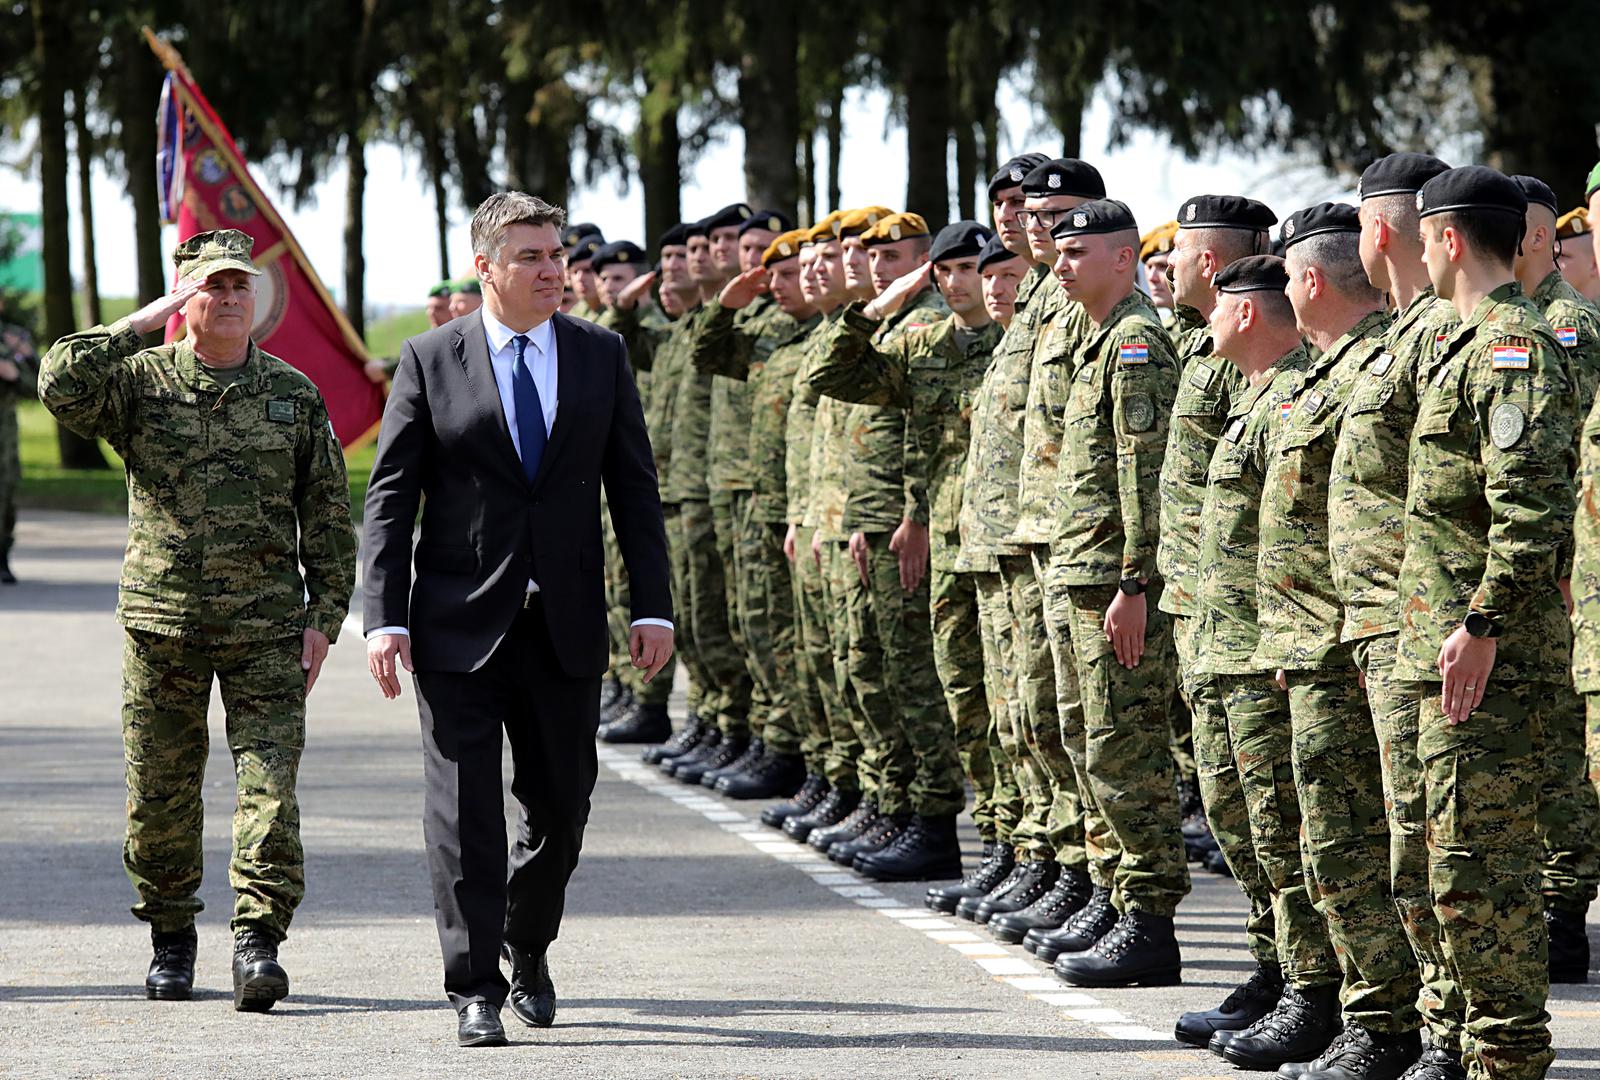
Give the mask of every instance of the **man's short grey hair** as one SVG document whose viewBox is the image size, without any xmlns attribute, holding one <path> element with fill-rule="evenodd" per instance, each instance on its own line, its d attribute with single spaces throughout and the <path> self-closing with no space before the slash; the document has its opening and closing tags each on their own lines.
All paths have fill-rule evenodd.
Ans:
<svg viewBox="0 0 1600 1080">
<path fill-rule="evenodd" d="M 1199 250 L 1211 250 L 1218 261 L 1218 269 L 1249 256 L 1268 253 L 1270 244 L 1267 232 L 1253 230 L 1222 227 L 1192 230 L 1199 234 Z"/>
<path fill-rule="evenodd" d="M 537 197 L 521 192 L 509 191 L 493 194 L 478 207 L 472 218 L 470 232 L 474 254 L 486 255 L 491 261 L 499 259 L 505 240 L 506 229 L 515 224 L 527 224 L 537 226 L 552 225 L 559 231 L 565 224 L 565 211 Z"/>
<path fill-rule="evenodd" d="M 1316 234 L 1291 246 L 1286 254 L 1290 275 L 1296 275 L 1311 265 L 1319 269 L 1336 291 L 1350 299 L 1365 302 L 1375 302 L 1381 298 L 1380 292 L 1372 286 L 1359 256 L 1359 234 L 1346 232 Z"/>
</svg>

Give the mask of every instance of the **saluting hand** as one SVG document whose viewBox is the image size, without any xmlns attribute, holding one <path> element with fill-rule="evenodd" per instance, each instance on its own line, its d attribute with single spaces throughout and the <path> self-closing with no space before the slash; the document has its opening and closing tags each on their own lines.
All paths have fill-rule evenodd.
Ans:
<svg viewBox="0 0 1600 1080">
<path fill-rule="evenodd" d="M 129 316 L 130 325 L 135 332 L 141 335 L 148 334 L 164 326 L 172 315 L 181 313 L 187 302 L 203 288 L 206 279 L 202 277 L 190 277 L 180 281 L 171 292 L 151 302 Z"/>
<path fill-rule="evenodd" d="M 639 303 L 648 293 L 657 276 L 656 271 L 650 271 L 637 277 L 623 288 L 616 298 L 616 305 L 619 309 L 630 311 L 636 308 Z"/>
<path fill-rule="evenodd" d="M 932 263 L 924 263 L 915 270 L 897 279 L 882 293 L 864 307 L 863 314 L 872 319 L 882 320 L 898 312 L 907 300 L 927 286 L 932 276 Z"/>
<path fill-rule="evenodd" d="M 718 300 L 722 307 L 738 310 L 746 307 L 758 297 L 768 292 L 768 273 L 764 267 L 757 266 L 734 277 L 720 291 Z"/>
</svg>

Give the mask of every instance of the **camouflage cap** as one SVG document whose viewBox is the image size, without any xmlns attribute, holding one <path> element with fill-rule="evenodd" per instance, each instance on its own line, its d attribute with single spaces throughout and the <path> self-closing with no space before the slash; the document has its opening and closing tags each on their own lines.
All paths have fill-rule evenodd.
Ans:
<svg viewBox="0 0 1600 1080">
<path fill-rule="evenodd" d="M 863 244 L 870 246 L 892 243 L 931 235 L 925 220 L 921 215 L 907 211 L 883 218 L 861 234 Z"/>
<path fill-rule="evenodd" d="M 171 256 L 181 279 L 196 276 L 204 278 L 223 270 L 239 270 L 255 276 L 260 273 L 251 260 L 254 239 L 242 231 L 228 229 L 197 233 L 180 242 Z"/>
<path fill-rule="evenodd" d="M 1556 235 L 1558 239 L 1568 239 L 1589 233 L 1587 209 L 1583 207 L 1579 207 L 1561 216 L 1557 221 Z"/>
</svg>

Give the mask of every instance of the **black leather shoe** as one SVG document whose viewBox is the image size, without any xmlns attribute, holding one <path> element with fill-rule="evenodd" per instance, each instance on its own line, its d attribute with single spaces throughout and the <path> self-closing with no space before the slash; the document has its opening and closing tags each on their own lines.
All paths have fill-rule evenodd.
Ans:
<svg viewBox="0 0 1600 1080">
<path fill-rule="evenodd" d="M 461 1009 L 458 1016 L 458 1045 L 465 1047 L 490 1046 L 503 1046 L 508 1043 L 497 1007 L 488 1002 L 476 1001 L 468 1004 Z"/>
<path fill-rule="evenodd" d="M 818 806 L 832 789 L 825 778 L 818 774 L 812 773 L 806 775 L 799 789 L 789 800 L 764 808 L 760 816 L 762 823 L 774 828 L 781 828 L 788 819 L 806 815 Z"/>
<path fill-rule="evenodd" d="M 961 872 L 961 852 L 955 815 L 936 817 L 914 816 L 907 828 L 879 850 L 859 854 L 852 863 L 855 869 L 868 878 L 879 881 L 919 881 L 957 878 Z"/>
<path fill-rule="evenodd" d="M 243 1012 L 264 1012 L 289 994 L 289 978 L 277 959 L 277 940 L 265 931 L 249 928 L 239 931 L 236 936 L 232 966 L 235 1010 Z"/>
<path fill-rule="evenodd" d="M 602 726 L 598 733 L 601 740 L 608 743 L 659 743 L 668 738 L 672 732 L 667 706 L 663 704 L 652 705 L 636 704 L 633 710 L 611 724 Z"/>
<path fill-rule="evenodd" d="M 1211 1010 L 1190 1012 L 1181 1015 L 1175 1026 L 1175 1037 L 1182 1043 L 1202 1047 L 1207 1046 L 1213 1034 L 1221 1030 L 1241 1030 L 1265 1015 L 1274 1007 L 1282 991 L 1283 979 L 1280 966 L 1260 964 L 1246 982 L 1232 991 L 1219 1006 Z"/>
<path fill-rule="evenodd" d="M 682 753 L 664 757 L 658 763 L 658 768 L 668 776 L 675 776 L 677 768 L 697 763 L 714 754 L 722 739 L 720 731 L 712 724 L 707 721 L 704 733 L 696 742 Z"/>
<path fill-rule="evenodd" d="M 1249 1026 L 1233 1034 L 1220 1049 L 1220 1056 L 1238 1067 L 1258 1071 L 1273 1071 L 1286 1063 L 1312 1061 L 1326 1050 L 1341 1030 L 1338 987 L 1336 983 L 1303 990 L 1287 984 L 1273 1010 Z M 1222 1033 L 1212 1038 L 1214 1046 Z"/>
<path fill-rule="evenodd" d="M 659 764 L 665 760 L 683 755 L 693 750 L 706 735 L 708 727 L 696 714 L 690 714 L 683 726 L 662 744 L 645 748 L 641 753 L 641 760 L 648 764 Z"/>
<path fill-rule="evenodd" d="M 981 924 L 986 924 L 996 915 L 1024 910 L 1038 900 L 1053 887 L 1060 870 L 1059 864 L 1050 859 L 1020 864 L 1023 872 L 1016 882 L 1004 892 L 985 898 L 978 906 L 973 920 Z"/>
<path fill-rule="evenodd" d="M 1460 1053 L 1436 1047 L 1432 1047 L 1422 1053 L 1421 1058 L 1402 1075 L 1401 1080 L 1468 1080 L 1468 1075 L 1462 1064 Z"/>
<path fill-rule="evenodd" d="M 151 930 L 153 956 L 145 982 L 147 998 L 153 1000 L 187 1000 L 191 999 L 197 946 L 197 935 L 193 925 L 181 931 L 167 932 Z"/>
<path fill-rule="evenodd" d="M 697 761 L 689 761 L 679 765 L 672 771 L 673 778 L 691 787 L 699 787 L 705 774 L 732 764 L 742 756 L 748 748 L 748 740 L 741 737 L 726 736 L 705 757 Z"/>
<path fill-rule="evenodd" d="M 1135 910 L 1123 914 L 1113 929 L 1101 938 L 1088 950 L 1060 955 L 1054 962 L 1054 972 L 1070 985 L 1084 987 L 1170 986 L 1181 983 L 1181 957 L 1172 918 Z"/>
<path fill-rule="evenodd" d="M 1549 941 L 1548 962 L 1550 983 L 1555 984 L 1587 984 L 1590 959 L 1590 945 L 1587 937 L 1584 914 L 1546 907 L 1544 917 Z"/>
<path fill-rule="evenodd" d="M 762 757 L 741 773 L 724 775 L 716 782 L 715 789 L 718 793 L 737 800 L 766 799 L 794 794 L 808 780 L 803 759 L 799 754 L 781 754 L 768 750 Z"/>
<path fill-rule="evenodd" d="M 816 850 L 826 853 L 834 843 L 854 840 L 875 822 L 878 816 L 877 807 L 874 801 L 861 799 L 851 812 L 831 827 L 813 830 L 805 841 Z"/>
<path fill-rule="evenodd" d="M 1086 872 L 1080 869 L 1061 867 L 1051 888 L 1026 908 L 1017 911 L 994 914 L 985 924 L 997 941 L 1010 944 L 1020 943 L 1033 931 L 1045 932 L 1060 927 L 1089 901 L 1092 895 L 1092 886 Z"/>
<path fill-rule="evenodd" d="M 925 895 L 925 905 L 935 911 L 946 914 L 954 914 L 961 901 L 969 897 L 983 897 L 1010 874 L 1015 864 L 1014 850 L 1009 845 L 991 841 L 984 844 L 980 863 L 958 883 L 930 888 Z"/>
<path fill-rule="evenodd" d="M 1002 878 L 986 893 L 964 897 L 958 901 L 956 911 L 958 917 L 974 922 L 978 921 L 977 911 L 988 901 L 1003 895 L 1018 883 L 1027 872 L 1031 863 L 1015 860 L 1010 871 Z"/>
<path fill-rule="evenodd" d="M 556 991 L 549 973 L 547 955 L 541 954 L 536 958 L 508 944 L 503 944 L 503 954 L 511 965 L 511 985 L 507 1000 L 513 1014 L 526 1025 L 544 1028 L 552 1026 L 556 1013 Z"/>
<path fill-rule="evenodd" d="M 813 809 L 805 813 L 788 817 L 783 821 L 782 828 L 784 834 L 798 841 L 808 842 L 814 834 L 839 825 L 858 808 L 861 798 L 859 790 L 832 788 Z"/>
<path fill-rule="evenodd" d="M 907 812 L 892 814 L 880 814 L 874 822 L 858 836 L 852 839 L 839 841 L 831 845 L 826 854 L 831 861 L 847 867 L 853 867 L 856 858 L 860 855 L 882 849 L 910 827 L 913 815 Z"/>
<path fill-rule="evenodd" d="M 1399 1080 L 1419 1059 L 1422 1051 L 1420 1033 L 1416 1030 L 1400 1033 L 1373 1033 L 1356 1023 L 1347 1025 L 1326 1051 L 1308 1065 L 1300 1075 L 1303 1080 Z"/>
<path fill-rule="evenodd" d="M 1037 940 L 1034 954 L 1041 962 L 1052 963 L 1062 955 L 1087 950 L 1113 929 L 1119 918 L 1108 888 L 1094 887 L 1089 901 L 1057 930 L 1045 932 Z"/>
<path fill-rule="evenodd" d="M 742 751 L 727 763 L 710 768 L 700 777 L 700 784 L 705 787 L 715 789 L 718 780 L 727 775 L 735 775 L 755 766 L 765 755 L 764 739 L 757 737 L 747 740 Z"/>
</svg>

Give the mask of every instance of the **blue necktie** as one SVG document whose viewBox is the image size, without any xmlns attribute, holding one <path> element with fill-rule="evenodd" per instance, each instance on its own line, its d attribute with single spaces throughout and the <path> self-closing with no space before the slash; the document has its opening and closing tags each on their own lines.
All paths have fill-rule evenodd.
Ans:
<svg viewBox="0 0 1600 1080">
<path fill-rule="evenodd" d="M 524 352 L 530 340 L 524 335 L 516 335 L 512 340 L 516 351 L 513 379 L 513 392 L 521 457 L 526 478 L 531 485 L 536 477 L 548 437 L 545 425 L 541 400 L 531 371 L 524 361 Z"/>
</svg>

